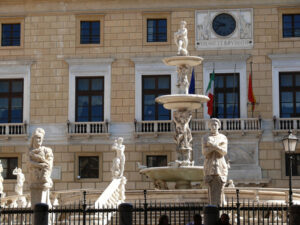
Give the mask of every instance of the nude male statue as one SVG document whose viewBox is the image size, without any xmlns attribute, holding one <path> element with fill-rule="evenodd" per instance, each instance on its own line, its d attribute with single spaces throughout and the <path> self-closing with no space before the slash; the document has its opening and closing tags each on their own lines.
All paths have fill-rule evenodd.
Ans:
<svg viewBox="0 0 300 225">
<path fill-rule="evenodd" d="M 228 141 L 225 135 L 219 133 L 219 129 L 221 125 L 220 120 L 214 118 L 209 121 L 210 134 L 203 137 L 202 144 L 202 152 L 205 158 L 204 165 L 204 182 L 208 185 L 209 203 L 213 205 L 221 205 L 224 200 L 224 187 L 226 183 L 227 179 L 228 171 L 228 166 L 224 156 L 227 154 Z"/>
</svg>

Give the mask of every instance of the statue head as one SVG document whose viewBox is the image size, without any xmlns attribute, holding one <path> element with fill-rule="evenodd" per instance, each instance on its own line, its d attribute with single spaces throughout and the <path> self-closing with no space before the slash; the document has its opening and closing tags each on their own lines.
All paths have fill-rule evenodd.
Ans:
<svg viewBox="0 0 300 225">
<path fill-rule="evenodd" d="M 186 24 L 187 25 L 186 21 L 181 21 L 180 26 L 181 24 L 181 28 L 185 28 Z"/>
<path fill-rule="evenodd" d="M 123 141 L 123 139 L 124 138 L 120 137 L 117 139 L 117 143 L 120 145 L 122 145 Z"/>
<path fill-rule="evenodd" d="M 220 130 L 221 124 L 220 120 L 216 118 L 211 118 L 213 119 L 210 119 L 208 123 L 208 127 L 209 127 L 212 133 L 218 133 L 219 128 Z"/>
<path fill-rule="evenodd" d="M 41 147 L 42 145 L 45 134 L 45 133 L 44 129 L 40 128 L 37 128 L 33 134 L 32 133 L 31 142 L 30 148 L 33 149 Z"/>
</svg>

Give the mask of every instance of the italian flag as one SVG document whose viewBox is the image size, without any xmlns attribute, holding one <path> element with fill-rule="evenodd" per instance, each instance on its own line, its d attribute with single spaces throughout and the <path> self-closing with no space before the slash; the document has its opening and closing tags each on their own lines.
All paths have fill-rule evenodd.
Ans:
<svg viewBox="0 0 300 225">
<path fill-rule="evenodd" d="M 213 109 L 214 93 L 214 83 L 215 73 L 213 69 L 213 72 L 212 72 L 208 86 L 206 90 L 206 94 L 210 99 L 207 103 L 208 113 L 211 117 L 213 114 Z"/>
</svg>

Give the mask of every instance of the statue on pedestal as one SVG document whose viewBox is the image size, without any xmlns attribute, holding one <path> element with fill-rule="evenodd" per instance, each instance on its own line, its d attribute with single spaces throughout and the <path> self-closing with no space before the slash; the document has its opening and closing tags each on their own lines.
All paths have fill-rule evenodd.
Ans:
<svg viewBox="0 0 300 225">
<path fill-rule="evenodd" d="M 51 208 L 50 197 L 49 199 L 50 192 L 50 188 L 52 188 L 53 184 L 51 177 L 51 174 L 53 166 L 53 158 L 54 160 L 53 154 L 51 148 L 49 148 L 42 146 L 43 140 L 45 135 L 45 131 L 41 128 L 37 128 L 33 134 L 31 138 L 31 142 L 29 150 L 29 168 L 28 166 L 30 177 L 30 181 L 29 179 L 31 194 L 31 204 L 33 208 L 36 203 L 47 203 Z"/>
<path fill-rule="evenodd" d="M 228 166 L 224 156 L 227 154 L 227 150 L 228 142 L 227 137 L 224 135 L 219 133 L 219 129 L 221 125 L 220 121 L 214 118 L 209 121 L 210 134 L 203 137 L 202 144 L 202 152 L 205 158 L 204 165 L 204 183 L 208 185 L 209 204 L 214 205 L 221 205 L 224 200 L 224 187 L 227 181 L 228 170 Z"/>
<path fill-rule="evenodd" d="M 15 187 L 15 192 L 19 195 L 23 195 L 23 186 L 25 181 L 25 177 L 23 173 L 22 174 L 22 169 L 20 168 L 16 168 L 13 170 L 13 174 L 17 176 L 17 183 Z"/>
<path fill-rule="evenodd" d="M 113 160 L 113 164 L 111 170 L 112 174 L 112 178 L 119 178 L 123 177 L 125 162 L 125 155 L 124 153 L 125 149 L 125 145 L 123 145 L 123 138 L 121 137 L 117 138 L 112 146 L 112 150 L 116 152 L 116 156 Z"/>
<path fill-rule="evenodd" d="M 176 44 L 178 48 L 178 50 L 177 55 L 182 56 L 187 56 L 188 54 L 187 48 L 188 46 L 188 38 L 187 36 L 188 32 L 186 27 L 186 23 L 185 21 L 181 21 L 181 25 L 179 30 L 178 31 L 174 33 L 174 39 Z"/>
</svg>

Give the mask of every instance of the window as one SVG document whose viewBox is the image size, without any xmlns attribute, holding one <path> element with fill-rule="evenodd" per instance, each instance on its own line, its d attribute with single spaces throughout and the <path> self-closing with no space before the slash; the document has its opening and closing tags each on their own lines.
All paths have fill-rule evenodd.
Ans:
<svg viewBox="0 0 300 225">
<path fill-rule="evenodd" d="M 80 122 L 103 121 L 104 113 L 103 105 L 104 105 L 104 77 L 77 77 L 76 80 L 76 122 Z"/>
<path fill-rule="evenodd" d="M 20 46 L 21 42 L 21 25 L 20 23 L 16 23 L 14 24 L 2 24 L 2 28 L 1 42 L 1 46 Z"/>
<path fill-rule="evenodd" d="M 0 123 L 22 123 L 23 121 L 23 79 L 18 79 L 8 80 L 4 79 L 6 80 L 0 80 Z"/>
<path fill-rule="evenodd" d="M 170 82 L 170 75 L 153 75 L 147 76 L 142 76 L 142 120 L 170 120 L 171 116 L 170 110 L 165 109 L 162 104 L 159 104 L 155 102 L 155 98 L 162 95 L 166 95 L 171 93 L 170 90 L 171 83 Z"/>
<path fill-rule="evenodd" d="M 79 169 L 78 174 L 78 178 L 99 178 L 99 156 L 79 156 L 78 163 L 79 161 L 79 165 L 78 167 Z"/>
<path fill-rule="evenodd" d="M 4 158 L 0 157 L 1 163 L 3 168 L 3 172 L 2 175 L 4 179 L 16 179 L 16 176 L 12 173 L 15 168 L 18 167 L 18 158 L 16 157 L 6 157 Z"/>
<path fill-rule="evenodd" d="M 158 167 L 167 166 L 167 156 L 165 155 L 147 155 L 146 159 L 147 161 L 147 167 Z"/>
<path fill-rule="evenodd" d="M 240 117 L 239 104 L 240 101 L 239 96 L 240 89 L 239 88 L 239 75 L 238 73 L 235 73 L 231 74 L 215 74 L 214 90 L 213 117 L 220 118 L 238 118 Z"/>
<path fill-rule="evenodd" d="M 103 27 L 104 21 L 104 16 L 102 15 L 80 15 L 76 16 L 76 46 L 79 47 L 90 47 L 103 46 L 103 37 L 104 25 Z"/>
<path fill-rule="evenodd" d="M 300 117 L 300 72 L 283 72 L 279 73 L 279 79 L 280 79 L 279 83 L 280 89 L 279 87 L 280 93 L 280 117 L 285 118 L 296 117 Z"/>
<path fill-rule="evenodd" d="M 165 19 L 147 19 L 147 42 L 167 42 L 167 20 Z"/>
<path fill-rule="evenodd" d="M 292 176 L 300 176 L 300 154 L 293 154 L 292 167 Z M 290 167 L 289 158 L 289 154 L 285 154 L 286 168 L 286 176 L 289 176 L 290 174 Z"/>
<path fill-rule="evenodd" d="M 80 21 L 80 44 L 100 44 L 100 21 Z"/>
<path fill-rule="evenodd" d="M 291 37 L 300 37 L 300 14 L 284 14 L 282 15 L 282 19 L 283 25 L 282 23 L 283 29 L 283 36 L 284 38 Z"/>
</svg>

